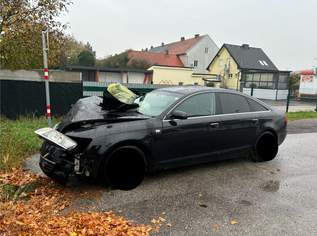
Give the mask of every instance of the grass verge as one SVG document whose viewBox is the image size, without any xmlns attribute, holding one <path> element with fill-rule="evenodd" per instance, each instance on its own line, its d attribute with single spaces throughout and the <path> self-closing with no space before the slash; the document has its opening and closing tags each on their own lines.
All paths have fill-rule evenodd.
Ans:
<svg viewBox="0 0 317 236">
<path fill-rule="evenodd" d="M 317 118 L 317 112 L 313 112 L 314 111 L 310 112 L 288 112 L 287 115 L 289 121 L 299 120 L 302 119 L 306 119 Z"/>
<path fill-rule="evenodd" d="M 45 117 L 35 118 L 31 118 L 25 117 L 15 120 L 11 120 L 1 117 L 0 120 L 0 171 L 8 170 L 14 167 L 18 167 L 24 159 L 32 154 L 36 153 L 39 149 L 41 145 L 42 141 L 38 138 L 34 132 L 36 129 L 47 126 L 47 121 Z"/>
</svg>

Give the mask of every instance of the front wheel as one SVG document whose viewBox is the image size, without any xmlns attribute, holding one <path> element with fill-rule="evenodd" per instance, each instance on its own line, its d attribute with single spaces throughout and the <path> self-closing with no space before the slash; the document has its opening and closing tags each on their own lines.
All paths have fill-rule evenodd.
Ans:
<svg viewBox="0 0 317 236">
<path fill-rule="evenodd" d="M 260 135 L 260 136 L 257 141 L 254 148 L 254 154 L 252 155 L 252 159 L 257 162 L 271 161 L 275 158 L 278 152 L 278 143 L 277 138 L 273 133 L 269 132 L 265 132 Z"/>
<path fill-rule="evenodd" d="M 145 172 L 145 165 L 144 161 L 143 154 L 140 150 L 132 148 L 120 148 L 111 154 L 108 160 L 104 169 L 106 182 L 108 182 L 112 188 L 123 190 L 131 190 L 135 188 L 140 185 L 144 178 Z"/>
</svg>

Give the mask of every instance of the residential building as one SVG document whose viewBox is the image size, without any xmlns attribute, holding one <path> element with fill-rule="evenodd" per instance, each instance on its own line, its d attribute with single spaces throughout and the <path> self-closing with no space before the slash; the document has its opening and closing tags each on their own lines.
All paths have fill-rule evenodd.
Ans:
<svg viewBox="0 0 317 236">
<path fill-rule="evenodd" d="M 194 73 L 193 68 L 187 67 L 181 67 L 161 66 L 155 66 L 157 65 L 150 67 L 148 70 L 152 72 L 152 84 L 167 85 L 213 85 L 214 87 L 218 87 L 220 86 L 220 82 L 219 78 L 216 77 L 208 74 L 200 74 Z"/>
<path fill-rule="evenodd" d="M 149 51 L 150 52 L 154 53 L 169 54 L 177 56 L 181 61 L 184 67 L 193 67 L 195 73 L 201 73 L 205 74 L 208 73 L 207 67 L 210 62 L 214 57 L 219 49 L 212 39 L 211 39 L 209 35 L 201 35 L 197 34 L 192 38 L 186 39 L 183 37 L 178 41 L 166 44 L 164 43 L 157 47 L 151 47 Z"/>
<path fill-rule="evenodd" d="M 143 61 L 150 65 L 150 66 L 154 65 L 167 66 L 180 67 L 184 67 L 183 63 L 182 62 L 177 55 L 173 54 L 169 54 L 168 52 L 162 53 L 155 53 L 147 51 L 132 51 L 132 50 L 128 52 L 129 61 L 128 64 L 130 64 L 135 60 L 139 61 Z"/>
<path fill-rule="evenodd" d="M 132 50 L 128 52 L 128 56 L 129 60 L 128 64 L 132 64 L 134 60 L 139 61 L 143 61 L 151 66 L 149 70 L 153 72 L 153 77 L 152 84 L 171 84 L 175 85 L 182 84 L 198 84 L 203 85 L 207 83 L 219 83 L 219 78 L 215 76 L 211 76 L 206 68 L 209 63 L 218 51 L 218 47 L 208 35 L 201 35 L 196 34 L 194 38 L 185 39 L 183 36 L 179 41 L 166 44 L 162 43 L 161 46 L 155 47 L 151 46 L 151 48 L 140 51 L 134 51 Z"/>
<path fill-rule="evenodd" d="M 278 69 L 261 48 L 251 47 L 247 44 L 240 45 L 224 44 L 212 60 L 207 68 L 211 74 L 218 76 L 221 78 L 222 87 L 241 91 L 246 93 L 251 94 L 251 89 L 253 86 L 252 92 L 255 97 L 266 99 L 286 99 L 288 92 L 288 82 L 290 71 L 279 71 Z"/>
</svg>

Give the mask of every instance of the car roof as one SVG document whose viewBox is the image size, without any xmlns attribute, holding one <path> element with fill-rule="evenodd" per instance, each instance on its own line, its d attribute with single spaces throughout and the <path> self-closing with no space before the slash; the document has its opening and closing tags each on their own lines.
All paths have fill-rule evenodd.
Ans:
<svg viewBox="0 0 317 236">
<path fill-rule="evenodd" d="M 192 94 L 198 92 L 210 91 L 211 92 L 228 92 L 233 93 L 237 92 L 232 90 L 219 88 L 200 86 L 170 86 L 162 88 L 154 90 L 157 91 L 162 91 L 166 92 L 182 94 L 183 95 L 187 95 Z"/>
</svg>

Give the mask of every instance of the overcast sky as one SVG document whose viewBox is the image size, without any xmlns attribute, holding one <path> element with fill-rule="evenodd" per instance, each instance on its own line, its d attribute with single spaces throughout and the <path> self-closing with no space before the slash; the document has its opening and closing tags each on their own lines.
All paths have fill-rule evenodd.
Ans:
<svg viewBox="0 0 317 236">
<path fill-rule="evenodd" d="M 189 1 L 183 0 L 73 0 L 74 4 L 69 7 L 69 12 L 62 17 L 63 21 L 69 23 L 70 27 L 69 31 L 78 40 L 91 43 L 99 58 L 131 48 L 139 49 L 174 41 L 179 40 L 181 36 L 190 37 L 197 33 L 202 34 L 208 34 L 220 48 L 223 43 L 241 44 L 247 43 L 255 47 L 261 47 L 269 56 L 279 69 L 297 70 L 302 69 L 308 69 L 317 64 L 317 0 L 195 0 Z"/>
</svg>

